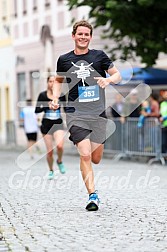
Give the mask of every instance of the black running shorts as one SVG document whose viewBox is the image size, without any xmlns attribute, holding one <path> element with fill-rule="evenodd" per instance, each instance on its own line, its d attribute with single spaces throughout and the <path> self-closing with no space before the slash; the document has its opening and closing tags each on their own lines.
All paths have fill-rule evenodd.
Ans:
<svg viewBox="0 0 167 252">
<path fill-rule="evenodd" d="M 107 121 L 105 118 L 99 117 L 98 119 L 94 120 L 77 120 L 72 122 L 72 125 L 69 130 L 70 134 L 70 135 L 69 139 L 75 144 L 79 143 L 80 142 L 85 139 L 90 139 L 91 142 L 99 143 L 100 144 L 104 144 L 104 143 L 106 139 L 106 125 Z"/>
<path fill-rule="evenodd" d="M 37 132 L 33 132 L 35 133 L 26 133 L 26 134 L 28 141 L 32 141 L 36 142 L 37 140 Z"/>
</svg>

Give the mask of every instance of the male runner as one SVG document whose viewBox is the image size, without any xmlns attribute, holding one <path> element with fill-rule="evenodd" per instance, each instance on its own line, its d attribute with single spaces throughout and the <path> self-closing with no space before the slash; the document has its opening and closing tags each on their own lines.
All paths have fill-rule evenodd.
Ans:
<svg viewBox="0 0 167 252">
<path fill-rule="evenodd" d="M 50 106 L 53 110 L 59 108 L 58 99 L 61 93 L 61 86 L 65 76 L 66 78 L 69 90 L 68 97 L 68 102 L 66 110 L 66 120 L 70 135 L 70 139 L 76 146 L 80 155 L 80 168 L 85 185 L 89 195 L 89 199 L 86 208 L 89 211 L 94 211 L 98 210 L 99 202 L 99 198 L 97 193 L 95 190 L 94 179 L 94 175 L 92 167 L 92 163 L 97 164 L 99 163 L 103 155 L 104 143 L 106 139 L 106 122 L 107 120 L 105 114 L 105 95 L 104 88 L 110 84 L 117 84 L 121 79 L 119 71 L 117 69 L 106 54 L 101 50 L 89 49 L 89 44 L 92 38 L 92 27 L 88 22 L 83 20 L 75 23 L 73 27 L 72 38 L 74 40 L 75 46 L 74 50 L 60 56 L 57 62 L 57 72 L 56 81 L 54 85 L 54 99 Z M 110 75 L 107 79 L 106 77 L 106 72 Z"/>
</svg>

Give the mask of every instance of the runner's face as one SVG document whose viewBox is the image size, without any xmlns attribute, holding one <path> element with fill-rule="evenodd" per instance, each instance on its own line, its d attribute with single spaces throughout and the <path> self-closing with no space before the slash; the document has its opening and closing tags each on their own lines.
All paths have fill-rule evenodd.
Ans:
<svg viewBox="0 0 167 252">
<path fill-rule="evenodd" d="M 92 37 L 90 34 L 90 29 L 88 27 L 80 26 L 79 26 L 76 31 L 75 35 L 72 35 L 72 37 L 75 42 L 75 47 L 78 49 L 87 49 L 89 45 L 90 41 Z"/>
<path fill-rule="evenodd" d="M 52 89 L 53 87 L 54 81 L 55 83 L 55 78 L 54 77 L 50 77 L 48 81 L 48 89 Z"/>
</svg>

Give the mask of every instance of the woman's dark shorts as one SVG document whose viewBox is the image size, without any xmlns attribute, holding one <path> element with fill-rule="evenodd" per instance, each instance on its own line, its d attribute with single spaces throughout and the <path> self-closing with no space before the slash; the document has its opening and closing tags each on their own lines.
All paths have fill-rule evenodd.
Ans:
<svg viewBox="0 0 167 252">
<path fill-rule="evenodd" d="M 62 119 L 60 118 L 61 119 L 54 120 L 44 119 L 42 120 L 42 124 L 40 128 L 41 129 L 41 133 L 45 135 L 46 134 L 52 135 L 52 134 L 58 130 L 64 130 L 64 127 Z"/>
</svg>

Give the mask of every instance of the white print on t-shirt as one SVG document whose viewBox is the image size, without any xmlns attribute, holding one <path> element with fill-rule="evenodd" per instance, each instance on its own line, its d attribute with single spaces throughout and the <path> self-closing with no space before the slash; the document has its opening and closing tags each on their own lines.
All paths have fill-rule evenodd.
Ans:
<svg viewBox="0 0 167 252">
<path fill-rule="evenodd" d="M 92 61 L 92 63 L 88 65 L 84 65 L 84 63 L 80 63 L 82 64 L 80 66 L 75 64 L 76 63 L 71 62 L 73 65 L 74 66 L 78 68 L 79 68 L 79 70 L 75 70 L 75 71 L 71 73 L 77 74 L 77 78 L 82 79 L 83 86 L 85 86 L 84 80 L 88 77 L 90 77 L 90 71 L 95 71 L 89 67 L 94 63 Z"/>
</svg>

